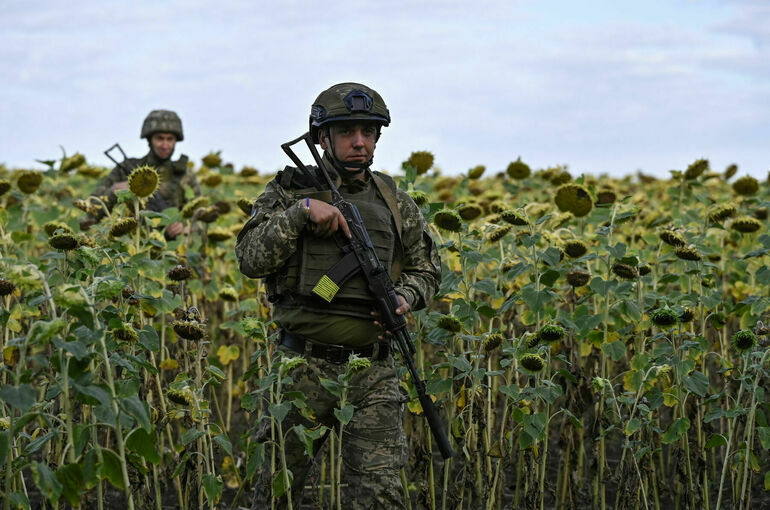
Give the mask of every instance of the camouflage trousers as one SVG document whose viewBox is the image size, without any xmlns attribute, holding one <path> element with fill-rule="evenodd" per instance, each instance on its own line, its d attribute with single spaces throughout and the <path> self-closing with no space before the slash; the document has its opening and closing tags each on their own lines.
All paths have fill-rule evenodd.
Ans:
<svg viewBox="0 0 770 510">
<path fill-rule="evenodd" d="M 382 360 L 372 360 L 371 366 L 354 375 L 349 383 L 348 401 L 354 405 L 353 418 L 343 427 L 342 444 L 342 507 L 353 509 L 405 509 L 400 470 L 407 462 L 407 448 L 403 420 L 403 404 L 392 356 Z M 294 432 L 285 433 L 293 426 L 301 424 L 310 429 L 320 424 L 339 430 L 334 411 L 339 405 L 338 397 L 325 389 L 320 382 L 321 377 L 337 381 L 338 376 L 344 372 L 346 365 L 333 363 L 306 355 L 307 364 L 298 366 L 291 373 L 293 383 L 284 388 L 284 392 L 300 391 L 305 395 L 307 404 L 316 420 L 312 422 L 301 415 L 294 405 L 282 423 L 285 439 L 286 463 L 293 476 L 292 489 L 293 508 L 300 509 L 307 476 L 315 460 L 307 455 L 305 447 Z M 270 471 L 270 455 L 268 454 L 257 485 L 253 509 L 270 508 L 270 494 L 273 475 Z M 271 420 L 266 419 L 260 424 L 257 441 L 266 441 L 270 439 Z M 325 437 L 314 442 L 314 455 L 318 452 L 329 435 L 328 431 Z M 287 508 L 287 499 L 284 495 L 278 502 L 277 508 Z M 297 355 L 290 351 L 285 354 L 291 356 Z M 328 499 L 321 507 L 328 506 Z"/>
</svg>

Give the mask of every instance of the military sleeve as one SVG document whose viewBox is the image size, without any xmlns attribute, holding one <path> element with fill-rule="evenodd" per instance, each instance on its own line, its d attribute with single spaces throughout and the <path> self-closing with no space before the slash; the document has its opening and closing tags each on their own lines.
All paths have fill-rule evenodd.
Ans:
<svg viewBox="0 0 770 510">
<path fill-rule="evenodd" d="M 292 199 L 274 179 L 267 185 L 265 190 L 255 202 L 252 215 L 238 235 L 235 250 L 241 272 L 250 278 L 261 278 L 276 272 L 297 249 L 297 241 L 307 223 L 308 216 L 301 201 Z"/>
<path fill-rule="evenodd" d="M 403 271 L 395 283 L 396 292 L 405 298 L 413 310 L 418 310 L 424 308 L 438 291 L 441 279 L 441 263 L 437 248 L 431 237 L 428 227 L 419 208 L 407 193 L 399 189 L 397 193 L 397 202 L 402 218 L 402 240 L 405 258 Z"/>
<path fill-rule="evenodd" d="M 120 166 L 116 166 L 108 175 L 103 178 L 91 194 L 91 195 L 102 199 L 111 211 L 117 201 L 115 195 L 111 190 L 112 186 L 119 182 L 126 181 L 128 177 L 128 173 Z M 89 215 L 89 219 L 98 220 L 106 215 L 100 205 L 98 211 L 95 215 Z"/>
</svg>

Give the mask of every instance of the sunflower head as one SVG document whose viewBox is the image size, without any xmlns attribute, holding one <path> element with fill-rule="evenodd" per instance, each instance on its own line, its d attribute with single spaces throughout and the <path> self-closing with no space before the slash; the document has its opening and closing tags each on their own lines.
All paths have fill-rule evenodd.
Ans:
<svg viewBox="0 0 770 510">
<path fill-rule="evenodd" d="M 526 215 L 522 212 L 518 210 L 512 209 L 507 209 L 500 212 L 500 217 L 506 222 L 512 225 L 517 226 L 524 226 L 529 225 Z"/>
<path fill-rule="evenodd" d="M 11 185 L 10 181 L 4 179 L 0 179 L 0 196 L 4 195 L 6 193 L 11 189 Z"/>
<path fill-rule="evenodd" d="M 51 221 L 44 224 L 43 227 L 44 230 L 49 237 L 53 236 L 57 231 L 61 231 L 63 233 L 67 233 L 72 234 L 74 233 L 71 227 L 66 224 L 62 222 L 55 221 Z"/>
<path fill-rule="evenodd" d="M 254 167 L 248 166 L 244 166 L 241 170 L 240 175 L 243 177 L 253 177 L 258 175 L 259 174 L 258 170 Z"/>
<path fill-rule="evenodd" d="M 227 302 L 238 302 L 238 292 L 234 288 L 227 286 L 229 287 L 224 287 L 220 290 L 218 294 L 220 299 Z"/>
<path fill-rule="evenodd" d="M 694 162 L 690 164 L 684 174 L 684 178 L 687 180 L 691 180 L 695 179 L 705 172 L 709 167 L 709 163 L 707 159 L 699 159 Z"/>
<path fill-rule="evenodd" d="M 444 315 L 438 318 L 436 325 L 440 328 L 453 333 L 459 333 L 462 329 L 462 322 L 456 317 L 452 315 Z"/>
<path fill-rule="evenodd" d="M 729 203 L 723 204 L 716 204 L 710 207 L 707 212 L 707 216 L 709 220 L 714 223 L 719 223 L 723 221 L 728 218 L 735 216 L 737 212 L 736 205 Z"/>
<path fill-rule="evenodd" d="M 206 207 L 209 203 L 208 197 L 202 196 L 193 199 L 185 204 L 181 211 L 183 218 L 191 218 L 197 209 L 202 207 Z M 249 204 L 249 209 L 247 214 L 251 214 L 251 204 Z M 240 207 L 240 200 L 239 205 Z"/>
<path fill-rule="evenodd" d="M 638 276 L 638 272 L 636 268 L 628 264 L 617 262 L 612 265 L 611 269 L 614 274 L 623 279 L 630 280 L 636 279 Z"/>
<path fill-rule="evenodd" d="M 506 172 L 509 177 L 513 179 L 520 180 L 524 179 L 530 176 L 531 172 L 530 167 L 526 163 L 522 162 L 520 157 L 515 161 L 510 163 L 506 169 Z"/>
<path fill-rule="evenodd" d="M 64 232 L 65 233 L 61 233 L 55 234 L 49 238 L 49 245 L 53 248 L 58 250 L 69 251 L 74 249 L 79 246 L 79 242 L 77 237 L 73 234 Z"/>
<path fill-rule="evenodd" d="M 580 258 L 588 252 L 588 248 L 587 244 L 580 240 L 574 239 L 566 242 L 562 247 L 564 251 L 569 257 L 574 258 Z"/>
<path fill-rule="evenodd" d="M 202 163 L 206 166 L 210 168 L 215 168 L 221 166 L 222 162 L 221 151 L 211 152 L 202 158 Z"/>
<path fill-rule="evenodd" d="M 124 323 L 122 327 L 116 328 L 112 330 L 113 336 L 117 339 L 125 342 L 129 342 L 133 343 L 138 340 L 138 334 L 130 324 Z"/>
<path fill-rule="evenodd" d="M 725 180 L 728 180 L 736 174 L 738 170 L 738 166 L 735 164 L 730 164 L 726 169 L 723 176 Z"/>
<path fill-rule="evenodd" d="M 60 167 L 60 171 L 66 173 L 78 168 L 86 163 L 86 159 L 84 155 L 77 152 L 69 157 L 62 158 Z"/>
<path fill-rule="evenodd" d="M 692 308 L 686 306 L 679 315 L 679 321 L 682 323 L 688 323 L 693 321 L 695 317 L 695 314 Z"/>
<path fill-rule="evenodd" d="M 405 164 L 412 166 L 416 171 L 418 175 L 426 174 L 434 164 L 434 155 L 428 151 L 416 151 L 411 153 Z"/>
<path fill-rule="evenodd" d="M 534 354 L 524 354 L 519 360 L 520 365 L 525 369 L 530 372 L 535 373 L 542 371 L 545 367 L 545 362 L 541 356 Z"/>
<path fill-rule="evenodd" d="M 593 207 L 593 202 L 591 196 L 588 191 L 584 186 L 577 184 L 570 183 L 562 185 L 558 188 L 555 197 L 555 202 L 558 208 L 564 212 L 570 212 L 577 217 L 582 217 L 590 213 Z"/>
<path fill-rule="evenodd" d="M 760 207 L 753 212 L 753 217 L 759 220 L 766 220 L 768 217 L 768 211 L 767 207 Z"/>
<path fill-rule="evenodd" d="M 170 280 L 175 281 L 181 281 L 189 279 L 192 275 L 192 271 L 190 267 L 186 265 L 179 264 L 174 267 L 169 271 L 167 275 Z"/>
<path fill-rule="evenodd" d="M 611 204 L 617 200 L 617 196 L 614 190 L 608 189 L 603 189 L 597 193 L 597 202 L 596 200 L 597 205 L 602 205 Z"/>
<path fill-rule="evenodd" d="M 498 348 L 502 344 L 504 337 L 501 333 L 495 332 L 487 335 L 482 345 L 484 352 L 491 352 Z"/>
<path fill-rule="evenodd" d="M 743 233 L 752 233 L 757 231 L 762 228 L 762 223 L 758 220 L 754 218 L 745 216 L 734 219 L 730 224 L 730 228 L 738 232 Z"/>
<path fill-rule="evenodd" d="M 659 234 L 659 238 L 664 242 L 669 245 L 676 247 L 685 246 L 686 241 L 683 235 L 671 229 L 662 230 Z"/>
<path fill-rule="evenodd" d="M 229 229 L 222 227 L 212 227 L 208 232 L 208 239 L 213 242 L 221 242 L 229 239 L 233 236 Z"/>
<path fill-rule="evenodd" d="M 590 280 L 591 274 L 585 271 L 575 270 L 567 273 L 566 278 L 569 284 L 573 287 L 581 287 L 587 285 Z"/>
<path fill-rule="evenodd" d="M 16 285 L 11 281 L 6 279 L 0 278 L 0 297 L 9 295 L 13 293 L 16 289 Z"/>
<path fill-rule="evenodd" d="M 212 188 L 219 186 L 222 182 L 223 179 L 221 175 L 217 173 L 210 173 L 200 180 L 206 186 Z"/>
<path fill-rule="evenodd" d="M 471 221 L 477 218 L 482 215 L 484 211 L 481 206 L 475 203 L 471 203 L 458 207 L 457 211 L 463 220 Z"/>
<path fill-rule="evenodd" d="M 206 206 L 208 207 L 198 209 L 193 217 L 199 220 L 204 223 L 212 223 L 218 219 L 220 215 L 219 209 L 215 206 Z"/>
<path fill-rule="evenodd" d="M 122 218 L 116 221 L 110 229 L 109 234 L 113 237 L 119 237 L 128 234 L 132 232 L 137 228 L 138 224 L 135 218 L 129 217 L 125 218 Z"/>
<path fill-rule="evenodd" d="M 443 230 L 446 230 L 452 232 L 459 232 L 462 227 L 462 218 L 456 211 L 445 208 L 436 212 L 433 218 L 434 224 Z"/>
<path fill-rule="evenodd" d="M 561 340 L 566 334 L 566 330 L 561 326 L 557 324 L 546 324 L 540 328 L 537 332 L 537 336 L 540 341 L 545 342 L 555 342 Z"/>
<path fill-rule="evenodd" d="M 150 196 L 157 190 L 159 182 L 159 177 L 156 169 L 149 165 L 141 165 L 132 171 L 128 178 L 128 186 L 132 193 L 139 198 L 145 198 Z"/>
<path fill-rule="evenodd" d="M 640 276 L 644 276 L 650 273 L 652 270 L 651 266 L 648 264 L 642 264 L 637 267 L 638 272 Z"/>
<path fill-rule="evenodd" d="M 506 235 L 512 231 L 513 227 L 512 225 L 504 225 L 499 227 L 498 227 L 489 234 L 488 240 L 491 242 L 497 242 L 503 239 Z"/>
<path fill-rule="evenodd" d="M 664 328 L 670 327 L 676 324 L 678 320 L 678 315 L 674 311 L 667 307 L 654 310 L 650 313 L 650 318 L 653 323 L 658 326 Z"/>
<path fill-rule="evenodd" d="M 733 335 L 733 344 L 734 348 L 740 352 L 748 350 L 754 347 L 757 342 L 757 337 L 751 330 L 745 329 L 737 332 Z"/>
<path fill-rule="evenodd" d="M 751 176 L 747 175 L 740 178 L 733 182 L 732 187 L 735 192 L 740 195 L 746 196 L 755 194 L 759 189 L 759 183 L 757 179 Z"/>
<path fill-rule="evenodd" d="M 409 195 L 418 207 L 421 207 L 428 203 L 429 197 L 425 192 L 414 190 L 408 193 Z"/>
<path fill-rule="evenodd" d="M 196 321 L 191 321 L 184 320 L 180 321 L 174 321 L 172 324 L 173 329 L 178 336 L 186 340 L 197 341 L 203 338 L 206 332 L 204 327 Z"/>
<path fill-rule="evenodd" d="M 702 258 L 697 248 L 693 245 L 687 246 L 679 246 L 675 248 L 675 255 L 679 258 L 683 260 L 696 261 L 700 261 Z"/>
<path fill-rule="evenodd" d="M 195 398 L 193 391 L 189 387 L 185 387 L 181 389 L 172 388 L 167 391 L 167 397 L 170 401 L 179 405 L 186 406 L 190 406 L 194 404 Z"/>
<path fill-rule="evenodd" d="M 43 172 L 28 170 L 18 173 L 17 186 L 24 194 L 32 194 L 39 188 L 43 179 Z"/>
<path fill-rule="evenodd" d="M 565 170 L 558 170 L 553 173 L 548 180 L 553 186 L 559 186 L 567 183 L 572 180 L 572 176 Z"/>
<path fill-rule="evenodd" d="M 476 180 L 480 178 L 483 174 L 487 168 L 483 165 L 477 165 L 469 170 L 468 173 L 468 178 L 472 180 Z"/>
</svg>

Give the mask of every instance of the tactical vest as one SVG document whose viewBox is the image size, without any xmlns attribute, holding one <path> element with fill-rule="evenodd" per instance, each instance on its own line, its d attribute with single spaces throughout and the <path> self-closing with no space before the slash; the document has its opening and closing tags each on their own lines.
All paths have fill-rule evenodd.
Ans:
<svg viewBox="0 0 770 510">
<path fill-rule="evenodd" d="M 268 280 L 268 289 L 277 307 L 296 308 L 314 312 L 371 319 L 371 313 L 376 307 L 363 275 L 359 273 L 347 280 L 334 295 L 329 303 L 313 292 L 319 282 L 346 254 L 344 243 L 334 238 L 320 238 L 308 232 L 299 238 L 296 252 L 287 261 L 281 273 Z M 373 177 L 366 189 L 356 193 L 341 192 L 343 198 L 358 208 L 381 263 L 389 271 L 391 278 L 397 278 L 402 262 L 403 254 L 396 222 L 389 203 L 395 204 L 395 182 L 383 174 L 378 174 L 381 183 L 386 183 L 388 198 L 384 198 Z M 296 188 L 297 181 L 292 180 L 289 191 L 293 199 L 300 201 L 306 197 L 331 202 L 330 191 L 319 192 L 314 188 Z M 293 178 L 288 167 L 290 173 L 281 175 L 278 181 L 286 188 L 285 181 Z"/>
</svg>

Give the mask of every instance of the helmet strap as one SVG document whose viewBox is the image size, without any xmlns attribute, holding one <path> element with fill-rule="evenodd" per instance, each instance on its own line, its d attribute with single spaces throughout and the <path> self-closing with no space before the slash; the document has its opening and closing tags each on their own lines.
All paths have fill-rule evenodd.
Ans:
<svg viewBox="0 0 770 510">
<path fill-rule="evenodd" d="M 360 173 L 361 170 L 368 169 L 373 162 L 373 155 L 368 161 L 361 163 L 347 162 L 343 162 L 338 159 L 335 152 L 333 139 L 331 135 L 330 128 L 326 126 L 325 133 L 329 147 L 325 152 L 335 168 L 336 169 L 343 172 L 348 175 L 354 175 Z"/>
</svg>

